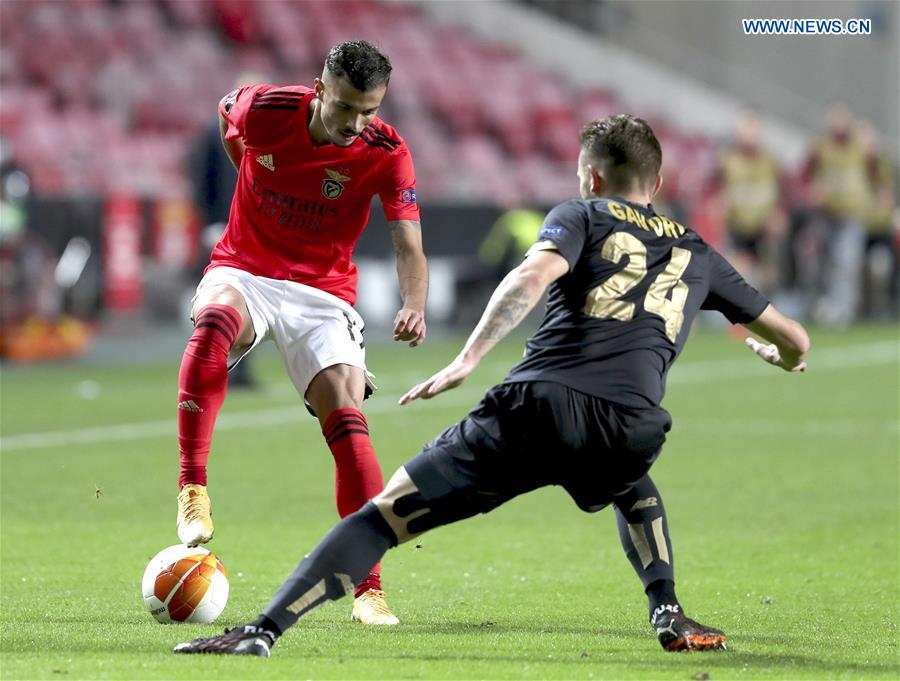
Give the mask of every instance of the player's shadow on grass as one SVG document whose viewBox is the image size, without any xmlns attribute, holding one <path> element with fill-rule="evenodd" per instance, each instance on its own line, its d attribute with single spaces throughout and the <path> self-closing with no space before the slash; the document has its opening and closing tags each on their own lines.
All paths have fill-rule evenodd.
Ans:
<svg viewBox="0 0 900 681">
<path fill-rule="evenodd" d="M 656 643 L 656 636 L 655 631 L 648 623 L 645 627 L 622 627 L 616 628 L 609 626 L 595 626 L 590 628 L 590 631 L 601 640 L 626 639 L 650 640 Z"/>
<path fill-rule="evenodd" d="M 607 635 L 619 638 L 627 637 L 632 638 L 639 636 L 635 633 L 609 630 L 605 631 L 594 626 L 557 625 L 537 624 L 529 625 L 517 623 L 513 624 L 485 620 L 480 622 L 470 621 L 464 621 L 433 623 L 407 623 L 406 630 L 414 629 L 418 634 L 453 635 L 482 633 L 499 634 L 520 634 L 577 635 L 596 640 Z"/>
<path fill-rule="evenodd" d="M 667 656 L 689 660 L 691 664 L 705 670 L 733 670 L 745 667 L 750 671 L 764 669 L 776 670 L 780 669 L 809 670 L 821 671 L 824 677 L 832 677 L 842 673 L 858 673 L 862 671 L 886 678 L 896 678 L 898 668 L 897 664 L 831 661 L 812 656 L 757 652 L 741 650 L 738 642 L 738 649 L 732 648 L 727 651 L 721 651 L 687 654 L 662 653 Z M 629 659 L 628 665 L 655 669 L 659 668 L 659 661 L 648 658 L 639 660 Z"/>
<path fill-rule="evenodd" d="M 738 640 L 738 644 L 742 644 L 745 648 L 750 644 L 757 646 L 782 645 L 788 645 L 796 648 L 802 645 L 801 641 L 796 637 L 787 635 L 759 634 L 733 634 Z"/>
</svg>

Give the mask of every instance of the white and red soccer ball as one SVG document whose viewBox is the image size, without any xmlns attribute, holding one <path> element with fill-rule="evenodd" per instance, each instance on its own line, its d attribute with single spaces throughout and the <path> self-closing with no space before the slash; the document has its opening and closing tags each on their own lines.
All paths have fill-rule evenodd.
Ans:
<svg viewBox="0 0 900 681">
<path fill-rule="evenodd" d="M 228 600 L 229 586 L 226 570 L 215 554 L 201 547 L 190 547 L 183 545 L 173 545 L 161 551 L 151 559 L 143 575 L 142 584 L 144 603 L 151 614 L 161 623 L 182 622 L 205 624 L 211 623 L 222 613 Z"/>
</svg>

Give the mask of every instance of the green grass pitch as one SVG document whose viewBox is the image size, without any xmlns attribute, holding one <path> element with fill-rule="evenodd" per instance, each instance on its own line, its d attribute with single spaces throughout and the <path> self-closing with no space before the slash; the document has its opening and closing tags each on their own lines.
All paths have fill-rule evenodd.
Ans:
<svg viewBox="0 0 900 681">
<path fill-rule="evenodd" d="M 665 405 L 674 416 L 674 429 L 653 473 L 669 509 L 680 597 L 689 614 L 730 634 L 729 652 L 678 656 L 661 651 L 647 624 L 645 598 L 620 547 L 611 509 L 592 516 L 579 511 L 561 489 L 551 488 L 517 499 L 494 513 L 428 534 L 389 553 L 384 562 L 385 584 L 402 625 L 377 631 L 349 622 L 349 599 L 319 610 L 283 637 L 270 660 L 174 656 L 173 644 L 253 618 L 301 558 L 335 522 L 332 461 L 315 423 L 294 396 L 276 355 L 263 352 L 255 366 L 266 388 L 228 396 L 214 441 L 209 480 L 218 532 L 211 546 L 230 570 L 231 599 L 220 621 L 211 626 L 159 626 L 143 608 L 139 582 L 146 562 L 157 550 L 176 542 L 174 522 L 177 467 L 173 410 L 178 359 L 123 366 L 60 366 L 4 369 L 2 380 L 2 651 L 0 675 L 7 679 L 430 678 L 627 679 L 898 678 L 898 616 L 900 612 L 898 498 L 898 366 L 896 328 L 887 326 L 814 333 L 809 373 L 792 376 L 766 366 L 725 332 L 697 332 L 672 373 Z M 431 402 L 397 408 L 399 394 L 450 360 L 460 339 L 432 338 L 422 348 L 373 344 L 369 361 L 383 389 L 366 405 L 375 444 L 387 476 L 444 427 L 459 418 L 521 353 L 521 339 L 505 341 L 463 387 Z"/>
</svg>

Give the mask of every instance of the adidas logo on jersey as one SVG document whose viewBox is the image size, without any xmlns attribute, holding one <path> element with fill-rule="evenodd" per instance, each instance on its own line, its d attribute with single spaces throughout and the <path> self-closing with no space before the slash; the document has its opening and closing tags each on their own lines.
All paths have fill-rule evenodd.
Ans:
<svg viewBox="0 0 900 681">
<path fill-rule="evenodd" d="M 204 410 L 197 405 L 193 400 L 187 400 L 179 403 L 177 408 L 185 411 L 197 413 L 202 413 Z"/>
<path fill-rule="evenodd" d="M 271 171 L 275 170 L 274 162 L 272 154 L 259 155 L 261 156 L 256 157 L 256 161 L 261 165 Z"/>
<path fill-rule="evenodd" d="M 658 505 L 658 499 L 655 497 L 650 497 L 645 499 L 640 499 L 631 507 L 630 511 L 632 511 L 655 507 Z"/>
</svg>

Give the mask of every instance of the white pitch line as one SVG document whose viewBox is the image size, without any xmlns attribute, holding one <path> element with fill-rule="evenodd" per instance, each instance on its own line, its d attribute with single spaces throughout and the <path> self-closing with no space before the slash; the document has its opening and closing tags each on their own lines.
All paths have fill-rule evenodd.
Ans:
<svg viewBox="0 0 900 681">
<path fill-rule="evenodd" d="M 0 450 L 3 454 L 13 451 L 57 447 L 73 444 L 91 444 L 120 441 L 127 441 L 158 437 L 176 437 L 176 419 L 160 420 L 57 431 L 30 433 L 3 437 L 0 441 Z M 302 404 L 298 402 L 294 406 L 222 414 L 217 418 L 216 431 L 257 428 L 295 423 L 299 425 L 318 425 L 317 421 L 306 412 Z M 480 389 L 455 391 L 434 401 L 423 402 L 419 408 L 431 409 L 475 405 L 485 391 Z M 365 410 L 367 414 L 392 412 L 399 408 L 396 403 L 400 396 L 396 395 L 371 404 Z"/>
<path fill-rule="evenodd" d="M 176 421 L 171 419 L 56 431 L 27 433 L 0 438 L 0 453 L 72 445 L 127 441 L 159 437 L 174 437 L 176 433 Z M 676 365 L 668 383 L 690 383 L 714 380 L 771 376 L 775 369 L 750 356 L 749 350 L 745 359 L 708 360 Z M 898 344 L 891 342 L 880 342 L 825 349 L 814 353 L 809 372 L 818 372 L 894 363 L 898 362 Z M 216 431 L 256 428 L 294 423 L 301 425 L 317 423 L 303 411 L 302 404 L 292 406 L 222 414 L 217 420 Z M 488 387 L 467 386 L 431 401 L 421 402 L 411 409 L 435 409 L 475 405 Z M 366 413 L 388 413 L 397 411 L 396 401 L 400 395 L 385 396 L 366 408 Z M 806 425 L 809 434 L 828 433 L 828 426 Z"/>
<path fill-rule="evenodd" d="M 672 433 L 677 435 L 684 431 L 705 433 L 709 434 L 738 433 L 743 436 L 778 436 L 793 435 L 829 437 L 836 436 L 857 437 L 862 434 L 892 436 L 896 438 L 900 432 L 900 424 L 895 420 L 864 420 L 856 421 L 849 419 L 799 419 L 793 420 L 786 418 L 757 419 L 721 418 L 714 419 L 680 418 L 675 417 Z"/>
<path fill-rule="evenodd" d="M 900 361 L 900 344 L 888 341 L 824 349 L 820 351 L 813 350 L 808 371 L 814 373 L 893 363 Z M 771 375 L 772 367 L 757 359 L 756 362 L 748 362 L 743 359 L 709 360 L 684 364 L 674 364 L 667 383 L 691 383 L 714 379 L 747 378 Z"/>
</svg>

